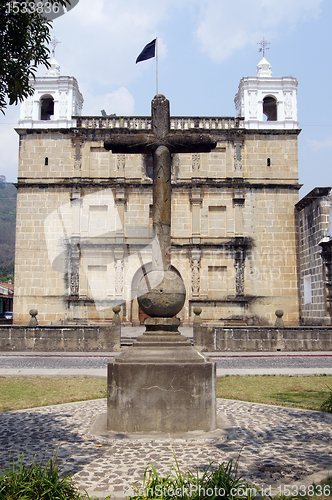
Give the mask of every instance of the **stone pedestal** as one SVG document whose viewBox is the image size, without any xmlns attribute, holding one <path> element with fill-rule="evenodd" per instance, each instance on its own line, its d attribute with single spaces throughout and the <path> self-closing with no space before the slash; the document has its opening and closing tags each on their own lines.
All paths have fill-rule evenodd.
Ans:
<svg viewBox="0 0 332 500">
<path fill-rule="evenodd" d="M 214 363 L 196 350 L 178 330 L 180 320 L 176 318 L 146 318 L 146 332 L 138 338 L 134 345 L 123 352 L 108 367 L 107 429 L 121 433 L 146 432 L 175 433 L 201 430 L 210 431 L 216 429 L 216 371 Z"/>
</svg>

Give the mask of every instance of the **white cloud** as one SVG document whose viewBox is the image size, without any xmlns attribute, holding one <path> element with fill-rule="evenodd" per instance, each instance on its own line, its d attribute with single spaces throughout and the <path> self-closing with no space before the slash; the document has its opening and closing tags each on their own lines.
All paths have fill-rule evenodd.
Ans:
<svg viewBox="0 0 332 500">
<path fill-rule="evenodd" d="M 317 150 L 327 149 L 332 147 L 332 136 L 329 136 L 324 139 L 320 141 L 318 140 L 311 140 L 309 139 L 308 141 L 313 151 L 319 151 Z"/>
<path fill-rule="evenodd" d="M 119 116 L 134 115 L 134 97 L 130 93 L 126 87 L 120 87 L 112 92 L 99 96 L 94 96 L 83 90 L 84 99 L 85 99 L 83 111 L 83 115 L 101 116 L 100 115 L 103 108 L 107 114 L 115 114 Z"/>
<path fill-rule="evenodd" d="M 104 109 L 107 110 L 108 114 L 112 113 L 116 113 L 118 115 L 130 115 L 134 114 L 134 99 L 130 92 L 124 87 L 122 87 L 117 90 L 111 93 L 109 93 L 105 96 L 103 101 L 104 103 Z"/>
<path fill-rule="evenodd" d="M 231 2 L 227 0 L 206 0 L 203 4 L 196 34 L 203 50 L 215 61 L 222 61 L 228 59 L 238 50 L 249 44 L 255 44 L 264 36 L 268 39 L 278 38 L 285 32 L 295 29 L 297 23 L 318 17 L 323 0 L 250 0 L 238 0 Z"/>
<path fill-rule="evenodd" d="M 57 58 L 60 64 L 62 74 L 72 74 L 81 82 L 89 78 L 91 86 L 101 85 L 106 86 L 111 90 L 112 86 L 126 85 L 140 75 L 142 68 L 135 64 L 136 58 L 145 45 L 158 35 L 158 25 L 168 17 L 171 7 L 175 0 L 165 0 L 156 2 L 155 0 L 107 0 L 80 0 L 79 4 L 71 11 L 54 22 L 54 33 L 61 43 L 57 50 Z M 161 57 L 165 52 L 165 47 L 161 40 Z"/>
</svg>

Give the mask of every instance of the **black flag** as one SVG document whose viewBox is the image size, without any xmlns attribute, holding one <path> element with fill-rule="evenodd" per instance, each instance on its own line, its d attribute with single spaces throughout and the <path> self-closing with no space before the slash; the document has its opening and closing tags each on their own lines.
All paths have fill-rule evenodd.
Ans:
<svg viewBox="0 0 332 500">
<path fill-rule="evenodd" d="M 155 53 L 156 39 L 155 39 L 148 44 L 147 44 L 139 55 L 136 60 L 136 63 L 155 57 Z"/>
</svg>

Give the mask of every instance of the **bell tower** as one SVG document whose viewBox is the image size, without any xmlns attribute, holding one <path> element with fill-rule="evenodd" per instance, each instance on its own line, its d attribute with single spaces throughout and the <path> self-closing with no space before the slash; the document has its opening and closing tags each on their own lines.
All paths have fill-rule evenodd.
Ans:
<svg viewBox="0 0 332 500">
<path fill-rule="evenodd" d="M 244 118 L 244 127 L 251 129 L 298 129 L 297 112 L 297 79 L 293 77 L 276 77 L 272 75 L 271 66 L 264 55 L 257 66 L 257 76 L 253 76 L 243 77 L 240 82 L 238 91 L 235 97 L 236 116 Z"/>
<path fill-rule="evenodd" d="M 37 77 L 33 80 L 34 94 L 25 99 L 21 104 L 20 111 L 19 127 L 31 129 L 36 128 L 70 128 L 76 126 L 76 121 L 73 117 L 81 115 L 83 103 L 83 97 L 79 90 L 77 81 L 74 77 L 64 76 L 60 76 L 60 67 L 54 55 L 50 62 L 50 67 L 47 71 L 45 77 Z"/>
</svg>

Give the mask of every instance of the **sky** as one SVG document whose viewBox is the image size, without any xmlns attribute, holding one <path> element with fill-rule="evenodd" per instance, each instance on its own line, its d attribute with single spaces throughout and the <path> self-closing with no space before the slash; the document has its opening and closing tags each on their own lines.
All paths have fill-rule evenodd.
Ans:
<svg viewBox="0 0 332 500">
<path fill-rule="evenodd" d="M 127 115 L 150 115 L 151 102 L 156 92 L 156 67 L 154 59 L 135 64 L 136 58 L 146 44 L 157 37 L 159 42 L 158 73 L 158 91 L 170 100 L 171 116 L 235 116 L 234 98 L 241 78 L 245 76 L 255 76 L 261 56 L 258 44 L 264 37 L 270 44 L 265 56 L 271 64 L 273 76 L 294 76 L 299 81 L 297 98 L 299 127 L 302 131 L 299 136 L 299 181 L 302 185 L 300 198 L 316 187 L 332 186 L 332 99 L 326 99 L 330 93 L 332 77 L 331 51 L 332 47 L 332 0 L 208 0 L 81 0 L 73 9 L 53 21 L 52 35 L 60 41 L 55 54 L 63 76 L 75 76 L 84 98 L 82 115 L 100 115 L 103 108 L 108 114 Z M 0 175 L 5 175 L 8 182 L 17 182 L 18 137 L 15 131 L 19 117 L 19 105 L 7 107 L 5 116 L 0 116 Z M 38 74 L 42 77 L 46 71 L 42 66 Z"/>
</svg>

